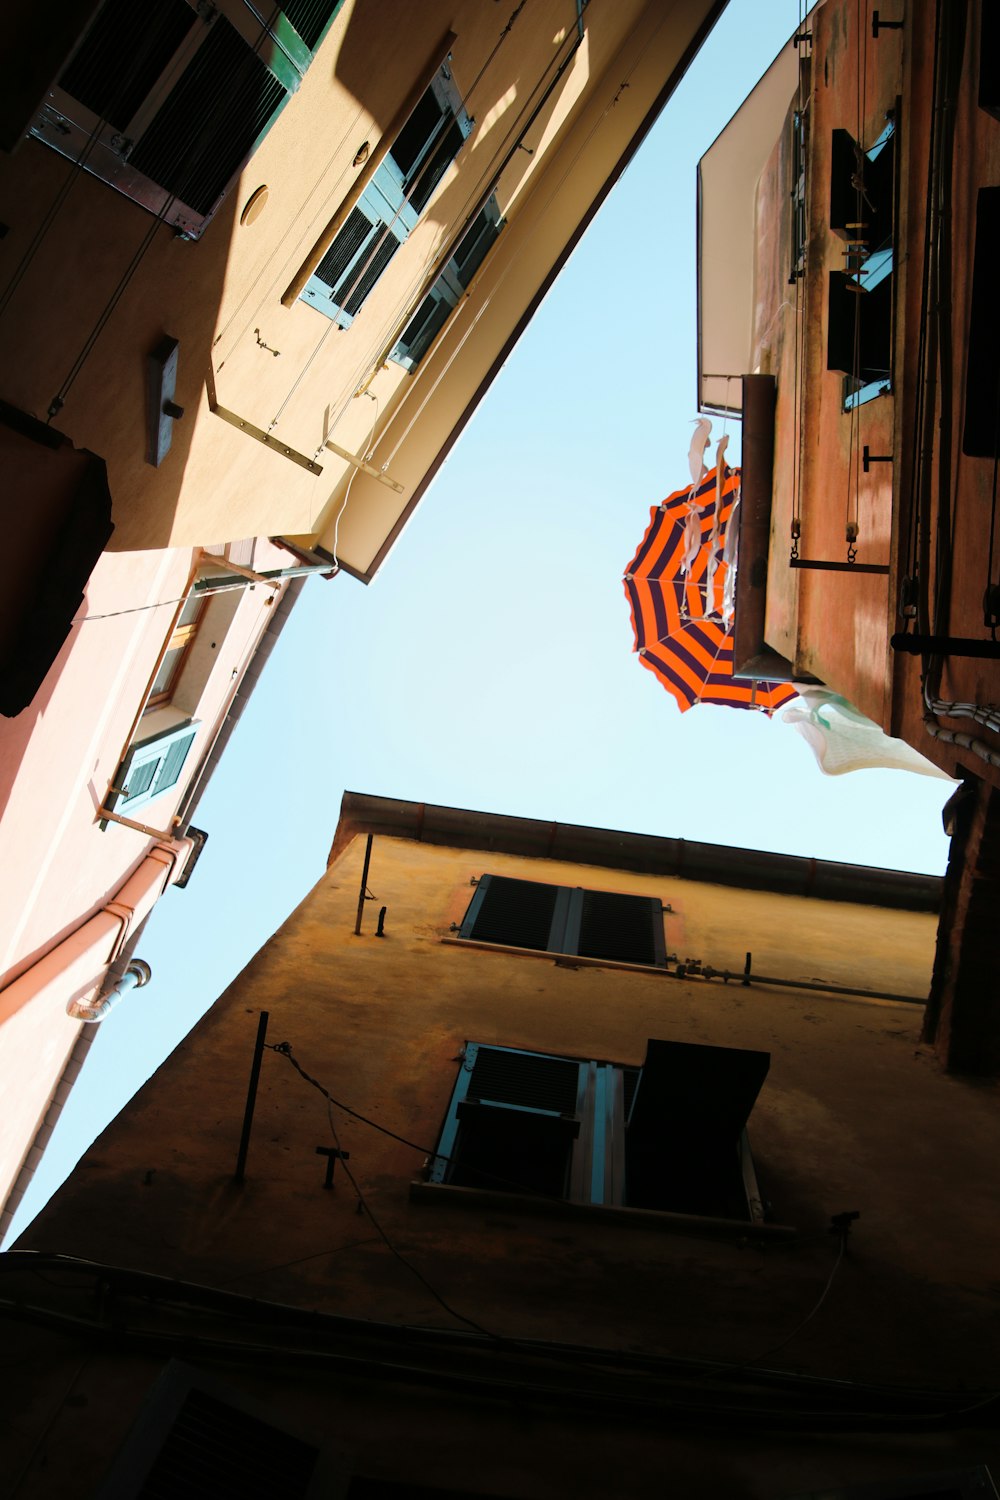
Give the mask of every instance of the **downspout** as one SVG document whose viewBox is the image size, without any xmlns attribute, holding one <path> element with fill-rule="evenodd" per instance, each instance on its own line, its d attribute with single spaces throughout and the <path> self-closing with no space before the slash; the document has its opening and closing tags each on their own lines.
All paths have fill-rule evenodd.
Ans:
<svg viewBox="0 0 1000 1500">
<path fill-rule="evenodd" d="M 142 959 L 132 958 L 124 973 L 113 987 L 91 1003 L 85 1003 L 72 999 L 67 1006 L 67 1015 L 87 1023 L 98 1023 L 133 990 L 148 983 L 151 977 L 151 966 Z"/>
</svg>

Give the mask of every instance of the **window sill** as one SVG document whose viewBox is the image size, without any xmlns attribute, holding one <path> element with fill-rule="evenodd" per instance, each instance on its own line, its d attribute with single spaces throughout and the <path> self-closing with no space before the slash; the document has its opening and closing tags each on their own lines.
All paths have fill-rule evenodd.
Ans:
<svg viewBox="0 0 1000 1500">
<path fill-rule="evenodd" d="M 451 1206 L 478 1211 L 503 1211 L 576 1220 L 584 1222 L 614 1224 L 626 1229 L 648 1229 L 663 1232 L 737 1240 L 750 1238 L 787 1241 L 795 1237 L 797 1231 L 793 1226 L 717 1218 L 599 1204 L 588 1204 L 438 1183 L 429 1183 L 418 1179 L 410 1183 L 410 1202 Z"/>
<path fill-rule="evenodd" d="M 665 966 L 634 963 L 574 954 L 566 954 L 548 950 L 523 948 L 511 945 L 485 942 L 474 938 L 462 938 L 451 936 L 442 936 L 440 940 L 443 944 L 465 948 L 519 955 L 546 960 L 566 968 L 593 967 L 662 976 L 666 977 L 671 973 Z"/>
</svg>

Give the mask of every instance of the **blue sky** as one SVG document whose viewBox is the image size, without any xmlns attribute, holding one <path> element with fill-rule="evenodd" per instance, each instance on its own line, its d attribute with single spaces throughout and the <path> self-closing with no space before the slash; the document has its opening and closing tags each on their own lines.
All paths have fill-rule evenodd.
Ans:
<svg viewBox="0 0 1000 1500">
<path fill-rule="evenodd" d="M 781 719 L 705 706 L 684 714 L 635 658 L 621 575 L 648 523 L 650 506 L 684 483 L 695 407 L 695 164 L 798 23 L 798 0 L 733 0 L 644 146 L 582 240 L 374 584 L 367 589 L 349 579 L 309 580 L 199 809 L 197 821 L 211 836 L 188 890 L 168 892 L 156 909 L 140 949 L 154 977 L 104 1022 L 13 1230 L 24 1228 L 84 1150 L 323 874 L 343 789 L 922 871 L 942 872 L 947 850 L 939 813 L 950 783 L 886 770 L 822 777 L 805 743 Z"/>
</svg>

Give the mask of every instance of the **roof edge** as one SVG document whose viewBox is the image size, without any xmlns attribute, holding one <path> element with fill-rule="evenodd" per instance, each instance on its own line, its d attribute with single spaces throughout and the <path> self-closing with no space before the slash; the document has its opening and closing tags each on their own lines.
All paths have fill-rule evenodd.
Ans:
<svg viewBox="0 0 1000 1500">
<path fill-rule="evenodd" d="M 700 842 L 686 839 L 597 828 L 381 797 L 347 790 L 342 797 L 340 816 L 328 863 L 336 862 L 358 834 L 383 835 L 439 845 L 555 860 L 829 900 L 931 912 L 939 910 L 943 881 L 937 876 Z"/>
</svg>

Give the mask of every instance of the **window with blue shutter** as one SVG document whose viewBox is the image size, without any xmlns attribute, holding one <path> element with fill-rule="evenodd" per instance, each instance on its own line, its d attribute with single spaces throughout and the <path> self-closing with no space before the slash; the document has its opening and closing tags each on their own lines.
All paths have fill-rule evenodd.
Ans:
<svg viewBox="0 0 1000 1500">
<path fill-rule="evenodd" d="M 105 0 L 31 126 L 30 133 L 194 239 L 200 236 L 231 184 L 297 87 L 344 0 L 291 0 L 279 6 L 264 0 L 218 0 L 211 6 L 191 0 Z"/>
<path fill-rule="evenodd" d="M 197 722 L 190 722 L 130 746 L 114 777 L 105 807 L 130 817 L 135 809 L 146 804 L 178 784 L 198 729 Z"/>
<path fill-rule="evenodd" d="M 467 227 L 450 258 L 411 318 L 390 355 L 391 359 L 409 370 L 414 369 L 427 351 L 467 289 L 506 222 L 500 216 L 497 200 L 494 194 Z"/>
<path fill-rule="evenodd" d="M 771 1055 L 749 1050 L 649 1039 L 642 1068 L 468 1042 L 429 1173 L 430 1183 L 567 1200 L 584 1204 L 638 1208 L 744 1223 L 763 1221 L 763 1208 L 745 1125 L 767 1073 Z"/>
<path fill-rule="evenodd" d="M 415 226 L 442 176 L 461 148 L 473 125 L 462 106 L 447 63 L 425 92 L 302 292 L 302 299 L 343 327 L 349 326 L 395 254 Z"/>
<path fill-rule="evenodd" d="M 828 343 L 827 369 L 844 372 L 844 409 L 857 406 L 891 390 L 893 341 L 895 176 L 897 145 L 895 121 L 891 117 L 882 133 L 866 153 L 846 129 L 832 131 L 830 228 L 847 243 L 846 270 L 829 272 Z"/>
<path fill-rule="evenodd" d="M 666 965 L 662 902 L 658 898 L 550 885 L 544 883 L 483 874 L 459 930 L 459 939 L 615 962 L 662 967 Z"/>
</svg>

